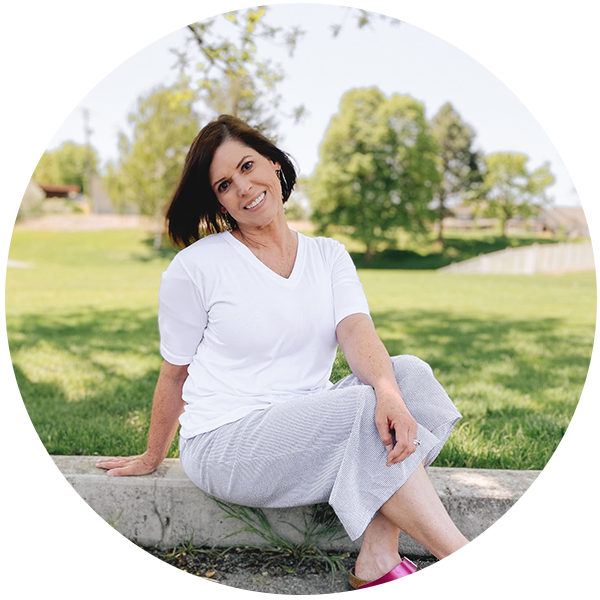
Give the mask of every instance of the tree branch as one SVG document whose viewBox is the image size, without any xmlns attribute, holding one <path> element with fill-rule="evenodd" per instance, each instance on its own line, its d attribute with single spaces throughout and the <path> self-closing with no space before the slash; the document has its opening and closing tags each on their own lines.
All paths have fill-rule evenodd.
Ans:
<svg viewBox="0 0 600 600">
<path fill-rule="evenodd" d="M 191 31 L 199 45 L 202 46 L 204 45 L 204 41 L 202 39 L 198 34 L 192 25 L 190 24 L 181 11 L 181 9 L 175 3 L 171 2 L 165 2 L 164 5 L 172 10 L 182 23 Z"/>
</svg>

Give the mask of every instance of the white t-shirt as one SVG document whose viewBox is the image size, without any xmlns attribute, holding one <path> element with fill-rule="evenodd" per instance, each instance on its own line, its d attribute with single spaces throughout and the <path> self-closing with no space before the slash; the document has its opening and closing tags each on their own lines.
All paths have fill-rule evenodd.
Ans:
<svg viewBox="0 0 600 600">
<path fill-rule="evenodd" d="M 274 403 L 284 402 L 296 396 L 326 389 L 332 385 L 329 380 L 337 346 L 335 331 L 337 324 L 344 318 L 355 313 L 369 314 L 368 304 L 351 258 L 341 243 L 329 238 L 311 238 L 298 233 L 298 248 L 294 267 L 289 279 L 282 278 L 259 260 L 249 249 L 229 232 L 206 236 L 180 252 L 162 275 L 159 299 L 160 350 L 164 360 L 176 365 L 188 365 L 188 377 L 183 388 L 185 410 L 180 419 L 182 437 L 188 438 L 237 420 L 254 410 L 263 409 Z"/>
</svg>

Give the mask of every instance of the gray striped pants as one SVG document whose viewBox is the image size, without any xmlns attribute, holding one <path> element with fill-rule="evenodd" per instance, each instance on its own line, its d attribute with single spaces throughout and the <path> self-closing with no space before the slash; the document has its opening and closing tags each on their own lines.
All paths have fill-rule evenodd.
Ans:
<svg viewBox="0 0 600 600">
<path fill-rule="evenodd" d="M 396 378 L 405 403 L 418 425 L 418 438 L 422 441 L 416 451 L 402 462 L 390 467 L 386 466 L 387 453 L 381 441 L 374 421 L 375 397 L 373 388 L 363 384 L 353 375 L 347 376 L 328 390 L 303 396 L 253 412 L 238 420 L 192 438 L 180 440 L 180 461 L 187 475 L 197 486 L 212 496 L 235 504 L 258 507 L 289 507 L 329 501 L 352 541 L 360 537 L 381 506 L 400 488 L 420 463 L 431 464 L 448 438 L 461 415 L 437 380 L 428 364 L 414 356 L 402 355 L 391 358 Z"/>
</svg>

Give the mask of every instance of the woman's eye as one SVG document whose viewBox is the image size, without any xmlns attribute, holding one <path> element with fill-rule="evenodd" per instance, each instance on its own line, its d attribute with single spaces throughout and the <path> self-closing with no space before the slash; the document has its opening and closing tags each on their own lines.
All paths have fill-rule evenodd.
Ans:
<svg viewBox="0 0 600 600">
<path fill-rule="evenodd" d="M 218 187 L 218 191 L 221 192 L 227 191 L 226 190 L 228 186 L 228 183 L 226 182 L 222 182 Z"/>
<path fill-rule="evenodd" d="M 247 161 L 249 162 L 244 163 L 242 167 L 242 170 L 248 170 L 252 167 L 253 163 L 252 161 Z"/>
</svg>

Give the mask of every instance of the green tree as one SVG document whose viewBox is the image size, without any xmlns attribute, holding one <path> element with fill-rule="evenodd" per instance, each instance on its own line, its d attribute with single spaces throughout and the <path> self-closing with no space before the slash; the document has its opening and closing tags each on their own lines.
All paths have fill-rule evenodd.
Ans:
<svg viewBox="0 0 600 600">
<path fill-rule="evenodd" d="M 298 123 L 307 112 L 303 105 L 295 106 L 288 115 L 281 110 L 281 98 L 277 90 L 278 84 L 285 78 L 284 71 L 280 65 L 271 61 L 261 60 L 258 45 L 263 42 L 278 46 L 291 57 L 305 32 L 296 26 L 274 27 L 268 21 L 269 7 L 261 6 L 226 13 L 189 25 L 192 46 L 200 56 L 199 63 L 195 57 L 196 53 L 187 47 L 179 52 L 179 66 L 198 87 L 198 99 L 203 103 L 206 113 L 213 116 L 223 113 L 231 114 L 244 120 L 261 131 L 275 141 L 278 117 L 292 118 Z M 400 24 L 398 20 L 359 9 L 341 8 L 344 23 L 349 15 L 359 29 L 370 27 L 377 18 L 393 24 Z M 331 24 L 333 38 L 338 36 L 342 28 L 342 23 Z"/>
<path fill-rule="evenodd" d="M 44 184 L 55 184 L 60 185 L 71 184 L 78 185 L 82 191 L 87 192 L 88 166 L 88 157 L 90 161 L 90 169 L 92 174 L 97 173 L 98 161 L 96 149 L 67 140 L 61 146 L 54 150 L 44 152 L 32 176 L 37 183 Z"/>
<path fill-rule="evenodd" d="M 532 172 L 527 169 L 528 158 L 525 154 L 504 152 L 492 154 L 486 157 L 486 171 L 483 184 L 483 193 L 478 199 L 482 212 L 486 216 L 496 218 L 501 222 L 502 235 L 506 236 L 506 224 L 509 219 L 519 217 L 526 219 L 540 213 L 543 207 L 551 202 L 546 195 L 546 188 L 554 183 L 555 177 L 551 174 L 548 161 Z"/>
<path fill-rule="evenodd" d="M 92 174 L 98 172 L 98 153 L 92 148 L 88 149 L 87 146 L 73 142 L 63 142 L 54 153 L 60 174 L 61 183 L 72 184 L 78 185 L 81 190 L 87 190 L 86 184 L 88 177 L 87 171 L 88 151 L 90 155 L 91 169 Z"/>
<path fill-rule="evenodd" d="M 596 159 L 597 139 L 598 85 L 598 12 L 597 4 L 589 2 L 584 4 L 581 10 L 571 11 L 579 19 L 581 26 L 578 30 L 568 32 L 572 35 L 570 39 L 565 45 L 563 51 L 563 59 L 565 63 L 554 75 L 554 81 L 574 90 L 572 99 L 575 110 L 574 118 L 576 123 L 575 134 L 579 141 L 575 150 L 576 153 L 586 152 L 590 153 L 592 166 L 583 166 L 578 174 L 584 183 L 596 189 L 597 173 Z"/>
<path fill-rule="evenodd" d="M 435 197 L 437 208 L 439 225 L 438 234 L 438 240 L 443 246 L 443 219 L 451 214 L 449 204 L 468 200 L 476 195 L 483 180 L 483 157 L 481 153 L 473 149 L 473 142 L 475 134 L 472 128 L 461 119 L 450 103 L 445 103 L 431 121 L 432 131 L 440 149 L 440 159 L 439 166 L 441 177 L 440 183 L 436 190 Z"/>
<path fill-rule="evenodd" d="M 320 158 L 307 189 L 312 208 L 311 218 L 322 234 L 331 226 L 348 227 L 352 237 L 366 244 L 366 260 L 371 259 L 380 243 L 395 243 L 398 227 L 410 231 L 423 231 L 433 214 L 429 207 L 440 178 L 437 166 L 437 145 L 429 130 L 421 103 L 408 96 L 393 95 L 389 98 L 375 87 L 367 89 L 352 89 L 343 96 L 339 111 L 332 119 L 319 149 Z"/>
<path fill-rule="evenodd" d="M 221 78 L 204 82 L 204 103 L 213 113 L 215 117 L 221 114 L 228 114 L 241 119 L 254 127 L 275 142 L 277 138 L 277 121 L 275 115 L 275 108 L 256 86 L 255 81 L 249 76 L 239 76 L 232 72 L 226 72 Z M 281 78 L 273 79 L 273 86 Z"/>
<path fill-rule="evenodd" d="M 160 86 L 147 95 L 139 98 L 137 111 L 128 115 L 132 129 L 131 140 L 122 131 L 119 136 L 120 157 L 117 164 L 108 163 L 105 182 L 113 203 L 119 209 L 130 203 L 136 205 L 142 215 L 146 215 L 156 219 L 155 247 L 160 248 L 162 238 L 165 207 L 172 195 L 181 173 L 188 150 L 199 129 L 199 119 L 192 106 L 194 95 L 185 79 L 181 80 L 172 87 Z"/>
</svg>

